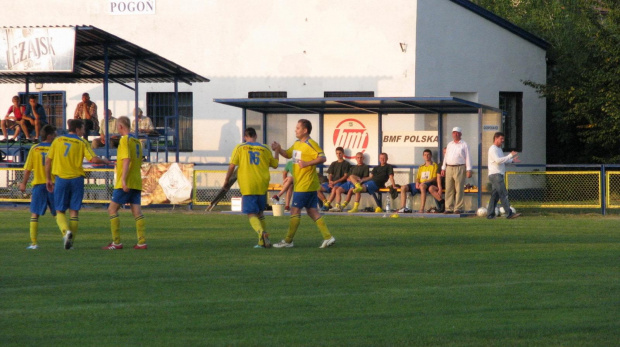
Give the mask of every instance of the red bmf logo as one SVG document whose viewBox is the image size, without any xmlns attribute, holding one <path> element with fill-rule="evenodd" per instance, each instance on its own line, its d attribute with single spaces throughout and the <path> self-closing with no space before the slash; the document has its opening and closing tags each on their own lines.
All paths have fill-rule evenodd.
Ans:
<svg viewBox="0 0 620 347">
<path fill-rule="evenodd" d="M 344 156 L 348 159 L 354 159 L 357 152 L 361 152 L 364 153 L 368 146 L 369 139 L 369 135 L 367 130 L 363 123 L 356 119 L 345 119 L 337 125 L 333 135 L 333 142 L 335 147 L 342 147 L 350 150 L 351 156 Z"/>
</svg>

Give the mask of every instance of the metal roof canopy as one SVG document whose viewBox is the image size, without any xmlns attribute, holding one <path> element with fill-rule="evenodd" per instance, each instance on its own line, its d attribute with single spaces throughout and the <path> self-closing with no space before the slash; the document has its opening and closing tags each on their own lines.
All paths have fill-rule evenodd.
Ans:
<svg viewBox="0 0 620 347">
<path fill-rule="evenodd" d="M 175 113 L 173 117 L 176 142 L 176 161 L 179 162 L 178 91 L 178 81 L 191 85 L 194 82 L 210 82 L 208 79 L 193 72 L 152 52 L 93 26 L 83 25 L 79 26 L 51 26 L 17 27 L 13 29 L 44 28 L 75 28 L 75 50 L 73 72 L 0 72 L 0 83 L 24 83 L 26 94 L 29 94 L 29 83 L 103 83 L 104 110 L 103 115 L 105 127 L 109 127 L 105 115 L 109 102 L 108 83 L 112 81 L 134 91 L 135 97 L 135 108 L 138 108 L 139 95 L 138 90 L 139 82 L 154 83 L 174 83 L 175 102 L 174 107 Z M 109 149 L 109 131 L 106 135 L 106 143 L 105 147 L 106 157 L 110 158 Z M 164 137 L 168 139 L 168 118 L 166 118 Z M 165 141 L 165 160 L 168 161 L 168 141 Z M 133 87 L 127 84 L 133 82 Z M 136 126 L 136 136 L 138 131 Z"/>
<path fill-rule="evenodd" d="M 2 27 L 15 29 L 42 28 L 68 28 L 75 27 L 76 32 L 75 45 L 74 72 L 0 72 L 0 83 L 25 83 L 28 79 L 29 83 L 101 83 L 105 73 L 106 55 L 109 62 L 108 78 L 112 81 L 118 83 L 129 83 L 134 82 L 137 74 L 140 82 L 156 83 L 173 82 L 176 78 L 180 81 L 191 85 L 192 82 L 209 82 L 209 79 L 199 75 L 150 51 L 107 32 L 93 26 L 84 25 L 80 26 L 47 26 L 25 27 Z M 136 71 L 135 61 L 139 63 Z"/>
<path fill-rule="evenodd" d="M 439 148 L 443 148 L 443 129 L 442 114 L 476 114 L 478 127 L 478 205 L 481 205 L 482 163 L 482 121 L 483 111 L 502 113 L 499 109 L 453 97 L 369 97 L 361 98 L 350 97 L 346 98 L 284 98 L 228 99 L 214 99 L 214 102 L 243 109 L 242 128 L 246 129 L 246 110 L 263 113 L 262 125 L 263 129 L 267 129 L 266 124 L 268 114 L 319 114 L 319 133 L 323 133 L 324 115 L 329 114 L 378 114 L 378 143 L 379 153 L 382 152 L 382 115 L 395 114 L 437 114 L 438 122 L 438 141 Z M 263 133 L 263 143 L 267 142 L 266 130 Z M 442 151 L 438 151 L 438 156 L 440 163 L 442 160 Z M 323 134 L 319 145 L 323 148 Z"/>
</svg>

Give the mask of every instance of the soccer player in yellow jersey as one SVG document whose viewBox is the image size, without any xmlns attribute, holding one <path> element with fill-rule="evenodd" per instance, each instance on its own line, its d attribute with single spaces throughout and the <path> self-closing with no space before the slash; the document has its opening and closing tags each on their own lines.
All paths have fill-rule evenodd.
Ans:
<svg viewBox="0 0 620 347">
<path fill-rule="evenodd" d="M 137 244 L 132 248 L 137 249 L 147 249 L 145 237 L 145 224 L 144 217 L 141 210 L 141 194 L 142 186 L 141 169 L 143 153 L 141 143 L 134 135 L 130 133 L 130 119 L 124 116 L 117 119 L 116 124 L 118 133 L 121 134 L 117 151 L 117 160 L 115 173 L 116 181 L 112 198 L 108 208 L 112 237 L 113 241 L 108 245 L 101 248 L 111 250 L 123 249 L 120 236 L 120 223 L 118 211 L 123 204 L 129 203 L 136 224 L 137 240 Z"/>
<path fill-rule="evenodd" d="M 307 213 L 315 222 L 324 240 L 319 248 L 326 248 L 334 244 L 336 240 L 330 233 L 323 218 L 318 209 L 318 199 L 317 192 L 320 187 L 318 176 L 316 170 L 316 165 L 326 162 L 326 157 L 323 151 L 315 141 L 310 138 L 310 134 L 312 130 L 312 125 L 310 120 L 302 119 L 297 122 L 295 133 L 298 140 L 288 150 L 284 151 L 279 143 L 273 142 L 272 149 L 281 155 L 287 158 L 293 158 L 293 165 L 294 189 L 289 228 L 286 237 L 281 241 L 273 246 L 277 248 L 289 248 L 294 246 L 293 241 L 294 236 L 300 224 L 301 210 L 305 207 Z"/>
<path fill-rule="evenodd" d="M 27 184 L 31 174 L 34 174 L 32 182 L 32 191 L 30 207 L 31 214 L 30 223 L 30 231 L 31 245 L 26 249 L 39 249 L 37 240 L 38 232 L 38 217 L 44 215 L 49 205 L 50 212 L 55 218 L 56 210 L 54 206 L 54 197 L 53 193 L 48 192 L 46 188 L 45 165 L 45 159 L 50 148 L 51 143 L 56 136 L 56 128 L 50 125 L 45 125 L 41 131 L 41 137 L 43 142 L 31 147 L 24 168 L 24 175 L 23 180 L 19 186 L 20 192 L 25 192 Z"/>
<path fill-rule="evenodd" d="M 266 196 L 270 178 L 269 167 L 277 168 L 278 164 L 278 155 L 274 158 L 270 149 L 265 145 L 257 142 L 257 135 L 255 129 L 250 127 L 244 131 L 244 143 L 238 145 L 234 148 L 224 184 L 222 189 L 228 189 L 227 183 L 232 175 L 236 167 L 238 167 L 237 175 L 238 181 L 242 196 L 242 212 L 248 215 L 250 224 L 258 235 L 258 243 L 254 248 L 267 248 L 271 247 L 263 213 L 266 207 Z"/>
<path fill-rule="evenodd" d="M 72 249 L 74 238 L 78 231 L 79 215 L 83 198 L 85 173 L 83 169 L 82 164 L 84 158 L 95 164 L 109 164 L 109 160 L 100 158 L 94 154 L 89 143 L 81 138 L 84 134 L 84 123 L 79 119 L 68 120 L 68 128 L 69 134 L 56 137 L 52 143 L 46 159 L 45 168 L 47 191 L 54 194 L 54 203 L 57 213 L 56 220 L 62 234 L 65 249 Z M 70 210 L 70 221 L 67 223 L 66 209 Z"/>
</svg>

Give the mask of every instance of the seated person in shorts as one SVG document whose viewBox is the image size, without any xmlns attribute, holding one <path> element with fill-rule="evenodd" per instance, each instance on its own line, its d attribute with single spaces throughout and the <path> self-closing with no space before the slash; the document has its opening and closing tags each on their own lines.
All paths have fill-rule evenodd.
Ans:
<svg viewBox="0 0 620 347">
<path fill-rule="evenodd" d="M 420 209 L 418 212 L 423 213 L 425 210 L 426 195 L 428 191 L 437 201 L 440 209 L 442 205 L 441 202 L 441 184 L 438 180 L 437 172 L 438 168 L 437 164 L 432 161 L 432 153 L 430 149 L 425 149 L 423 155 L 425 163 L 419 166 L 415 181 L 416 182 L 401 186 L 401 208 L 397 211 L 400 213 L 410 213 L 413 211 L 406 206 L 407 192 L 410 192 L 412 197 L 419 193 L 421 201 Z"/>
<path fill-rule="evenodd" d="M 2 133 L 4 137 L 0 142 L 15 142 L 19 134 L 20 134 L 21 128 L 19 125 L 23 115 L 25 112 L 25 108 L 19 104 L 20 100 L 19 96 L 13 96 L 12 100 L 12 104 L 9 108 L 6 116 L 2 119 L 1 124 Z M 14 135 L 12 139 L 8 139 L 7 128 L 14 128 Z"/>
<path fill-rule="evenodd" d="M 337 160 L 331 163 L 327 171 L 327 182 L 321 184 L 321 188 L 318 192 L 319 197 L 323 203 L 322 211 L 328 211 L 331 207 L 331 203 L 336 197 L 336 192 L 337 188 L 343 185 L 347 181 L 348 173 L 351 167 L 350 163 L 344 159 L 344 149 L 341 147 L 337 147 L 335 153 L 336 151 Z M 325 192 L 330 194 L 328 199 L 325 198 L 324 192 Z"/>
<path fill-rule="evenodd" d="M 389 180 L 394 188 L 395 185 L 394 178 L 393 166 L 387 163 L 388 157 L 387 153 L 380 153 L 379 160 L 380 165 L 373 168 L 368 178 L 361 178 L 351 174 L 350 181 L 355 187 L 349 191 L 356 194 L 356 201 L 353 208 L 347 212 L 351 213 L 358 212 L 359 202 L 361 198 L 361 192 L 367 192 L 373 194 L 380 189 L 385 187 L 385 183 Z M 382 208 L 379 205 L 374 212 L 383 212 Z"/>
<path fill-rule="evenodd" d="M 370 170 L 368 165 L 364 164 L 364 156 L 362 152 L 358 152 L 355 157 L 356 161 L 356 165 L 350 167 L 347 176 L 347 181 L 340 186 L 334 189 L 332 194 L 335 195 L 336 205 L 328 211 L 333 212 L 342 212 L 343 210 L 348 204 L 351 199 L 352 194 L 352 190 L 354 186 L 350 181 L 349 177 L 354 176 L 364 178 L 368 177 L 370 174 Z M 347 194 L 346 200 L 341 204 L 341 194 Z"/>
</svg>

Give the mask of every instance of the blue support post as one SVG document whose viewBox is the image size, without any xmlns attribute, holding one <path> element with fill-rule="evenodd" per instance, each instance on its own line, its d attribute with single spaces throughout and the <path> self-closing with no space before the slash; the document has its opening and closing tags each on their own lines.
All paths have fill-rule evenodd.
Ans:
<svg viewBox="0 0 620 347">
<path fill-rule="evenodd" d="M 483 116 L 482 112 L 482 108 L 479 108 L 478 111 L 478 181 L 477 185 L 478 187 L 478 192 L 477 197 L 478 203 L 478 207 L 481 207 L 482 177 L 482 120 Z"/>
<path fill-rule="evenodd" d="M 263 131 L 262 142 L 263 144 L 267 144 L 267 113 L 263 113 L 262 116 L 262 125 Z M 244 130 L 245 132 L 245 129 Z"/>
<path fill-rule="evenodd" d="M 378 113 L 378 150 L 377 161 L 382 151 L 383 153 L 382 138 L 382 132 L 383 134 L 382 127 L 382 118 L 383 114 L 382 113 Z"/>
<path fill-rule="evenodd" d="M 109 80 L 109 72 L 110 62 L 109 58 L 108 45 L 104 43 L 104 72 L 103 89 L 104 109 L 103 111 L 105 136 L 105 157 L 110 160 L 110 153 L 109 149 L 110 141 L 108 123 L 107 111 L 109 107 L 109 92 L 108 88 Z"/>
<path fill-rule="evenodd" d="M 319 141 L 319 145 L 321 149 L 324 149 L 324 114 L 320 112 L 319 117 L 319 134 L 321 135 Z M 319 172 L 321 176 L 323 175 L 324 171 L 324 164 L 319 167 Z"/>
<path fill-rule="evenodd" d="M 180 147 L 179 138 L 179 129 L 180 125 L 179 116 L 178 91 L 178 76 L 175 76 L 174 81 L 174 96 L 175 94 L 174 106 L 175 118 L 174 116 L 175 122 L 175 138 L 176 144 L 175 159 L 178 164 L 179 160 L 179 151 Z"/>
</svg>

